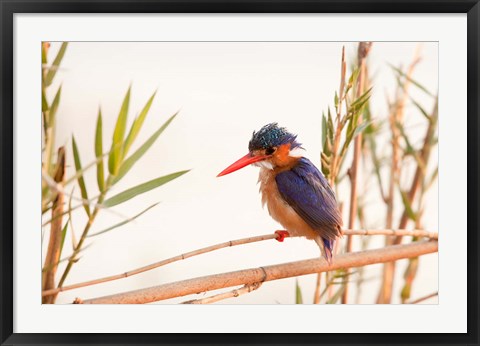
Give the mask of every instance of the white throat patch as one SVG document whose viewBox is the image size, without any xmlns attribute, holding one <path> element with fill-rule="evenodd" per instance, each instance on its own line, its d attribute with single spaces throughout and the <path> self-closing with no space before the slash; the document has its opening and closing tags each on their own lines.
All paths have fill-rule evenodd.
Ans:
<svg viewBox="0 0 480 346">
<path fill-rule="evenodd" d="M 304 149 L 299 147 L 293 149 L 289 152 L 289 156 L 292 157 L 303 157 L 303 155 Z"/>
<path fill-rule="evenodd" d="M 259 167 L 271 170 L 273 170 L 273 166 L 269 161 L 263 160 L 264 161 L 259 161 L 255 163 L 253 163 L 253 165 Z"/>
</svg>

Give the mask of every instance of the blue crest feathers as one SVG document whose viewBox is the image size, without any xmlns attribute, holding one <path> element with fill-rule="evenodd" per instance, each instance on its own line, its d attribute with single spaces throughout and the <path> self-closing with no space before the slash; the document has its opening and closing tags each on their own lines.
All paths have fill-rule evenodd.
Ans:
<svg viewBox="0 0 480 346">
<path fill-rule="evenodd" d="M 259 150 L 277 146 L 284 144 L 291 143 L 291 149 L 302 146 L 296 140 L 297 136 L 290 133 L 283 127 L 279 127 L 277 123 L 271 123 L 264 126 L 257 132 L 254 131 L 251 139 L 249 143 L 249 151 Z"/>
</svg>

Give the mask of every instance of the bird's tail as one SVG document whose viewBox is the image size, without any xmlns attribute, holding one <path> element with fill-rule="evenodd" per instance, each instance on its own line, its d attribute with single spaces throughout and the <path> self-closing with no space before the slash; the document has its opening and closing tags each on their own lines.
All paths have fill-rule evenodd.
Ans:
<svg viewBox="0 0 480 346">
<path fill-rule="evenodd" d="M 320 248 L 321 249 L 321 253 L 325 259 L 326 259 L 329 264 L 332 264 L 333 260 L 333 252 L 335 241 L 333 240 L 329 240 L 322 237 L 318 236 L 315 240 Z"/>
</svg>

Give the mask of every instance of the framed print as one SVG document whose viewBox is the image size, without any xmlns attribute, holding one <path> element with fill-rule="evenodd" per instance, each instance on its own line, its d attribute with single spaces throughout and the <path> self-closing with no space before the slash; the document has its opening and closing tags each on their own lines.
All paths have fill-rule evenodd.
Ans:
<svg viewBox="0 0 480 346">
<path fill-rule="evenodd" d="M 2 152 L 0 164 L 2 168 L 2 344 L 195 344 L 199 343 L 366 344 L 478 344 L 478 259 L 477 210 L 478 182 L 478 29 L 479 5 L 477 1 L 422 2 L 350 1 L 279 1 L 223 2 L 134 2 L 2 1 Z"/>
</svg>

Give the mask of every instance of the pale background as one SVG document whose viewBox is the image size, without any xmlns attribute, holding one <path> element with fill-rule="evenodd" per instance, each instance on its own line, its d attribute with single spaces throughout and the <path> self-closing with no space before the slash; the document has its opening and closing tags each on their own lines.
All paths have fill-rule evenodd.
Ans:
<svg viewBox="0 0 480 346">
<path fill-rule="evenodd" d="M 333 93 L 338 88 L 341 47 L 345 44 L 348 60 L 353 59 L 357 43 L 78 43 L 69 46 L 52 91 L 62 84 L 62 98 L 58 114 L 57 144 L 70 144 L 71 133 L 75 135 L 84 164 L 93 161 L 94 128 L 99 104 L 104 117 L 104 148 L 108 149 L 115 120 L 126 90 L 132 84 L 130 120 L 138 113 L 154 90 L 158 89 L 157 96 L 137 143 L 142 143 L 174 112 L 181 108 L 179 115 L 151 149 L 111 194 L 170 172 L 192 168 L 191 172 L 166 185 L 115 208 L 116 212 L 131 217 L 156 201 L 162 202 L 133 223 L 98 237 L 73 268 L 66 284 L 79 282 L 123 272 L 201 247 L 238 238 L 270 233 L 280 228 L 262 208 L 256 184 L 258 168 L 249 167 L 220 179 L 215 177 L 218 172 L 247 152 L 247 145 L 252 132 L 268 122 L 276 121 L 298 135 L 307 150 L 305 155 L 318 165 L 321 146 L 321 113 L 333 104 Z M 58 303 L 68 303 L 78 296 L 84 299 L 210 274 L 297 260 L 318 256 L 318 245 L 304 239 L 288 239 L 283 243 L 270 241 L 217 251 L 122 280 L 63 293 L 59 296 Z M 375 42 L 370 59 L 375 86 L 372 100 L 374 116 L 386 117 L 385 93 L 392 95 L 395 85 L 394 75 L 387 63 L 406 66 L 412 59 L 417 43 L 387 43 Z M 295 297 L 295 279 L 286 279 L 264 284 L 260 290 L 224 303 L 292 304 Z M 438 87 L 438 43 L 421 43 L 422 62 L 416 68 L 415 78 L 435 93 Z M 420 297 L 438 290 L 438 266 L 437 255 L 422 256 L 412 296 Z M 438 229 L 437 185 L 426 198 L 428 206 L 424 219 L 425 228 L 434 231 Z M 122 220 L 105 210 L 94 223 L 92 234 Z M 378 291 L 379 280 L 364 283 L 360 302 L 373 303 Z M 313 297 L 315 275 L 298 278 L 307 304 Z M 379 203 L 377 215 L 370 213 L 369 218 L 372 227 L 383 224 L 384 208 Z M 90 196 L 97 194 L 94 168 L 87 176 L 86 181 Z M 75 229 L 78 235 L 84 226 L 84 211 L 75 214 Z M 418 113 L 412 112 L 407 119 L 413 128 L 424 120 Z M 417 92 L 414 98 L 431 110 L 432 100 Z M 369 266 L 365 277 L 378 278 L 379 266 Z M 371 247 L 383 246 L 383 237 L 376 237 L 371 239 Z M 378 200 L 378 193 L 367 189 L 367 199 Z M 406 261 L 402 261 L 397 272 L 400 283 Z M 340 190 L 339 199 L 347 201 L 349 190 Z M 198 295 L 169 301 L 175 302 L 204 296 Z M 415 143 L 419 141 L 424 130 L 420 127 Z M 54 55 L 59 45 L 53 44 L 50 58 Z M 399 302 L 398 287 L 393 302 Z M 436 150 L 431 161 L 437 162 Z M 415 109 L 410 105 L 407 114 Z"/>
</svg>

